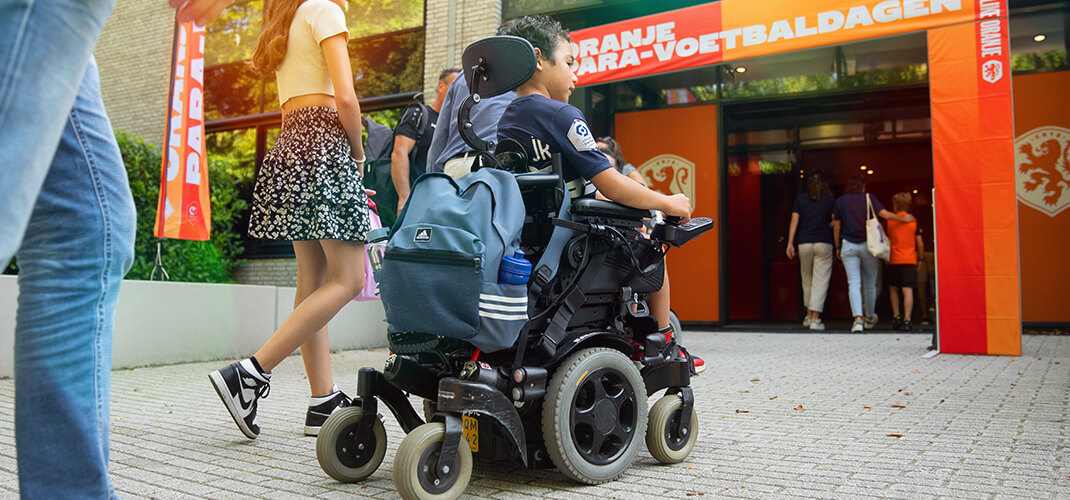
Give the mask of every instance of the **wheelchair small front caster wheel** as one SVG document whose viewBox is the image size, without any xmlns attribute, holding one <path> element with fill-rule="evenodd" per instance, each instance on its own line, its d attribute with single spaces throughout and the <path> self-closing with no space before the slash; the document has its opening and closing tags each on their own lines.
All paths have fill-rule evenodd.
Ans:
<svg viewBox="0 0 1070 500">
<path fill-rule="evenodd" d="M 401 497 L 406 500 L 423 499 L 445 500 L 457 498 L 465 491 L 471 478 L 473 466 L 472 456 L 467 440 L 462 438 L 458 444 L 457 457 L 453 464 L 439 464 L 439 456 L 445 435 L 445 424 L 436 422 L 424 424 L 411 431 L 398 446 L 394 463 L 393 476 L 397 490 Z"/>
<path fill-rule="evenodd" d="M 331 477 L 341 482 L 356 482 L 367 478 L 378 469 L 384 458 L 387 446 L 386 433 L 382 421 L 376 418 L 371 428 L 371 432 L 359 432 L 361 417 L 361 407 L 350 406 L 336 410 L 326 421 L 322 427 L 316 441 L 316 455 L 321 468 Z"/>
<path fill-rule="evenodd" d="M 692 451 L 697 441 L 698 429 L 698 423 L 697 412 L 692 408 L 689 426 L 674 433 L 679 425 L 682 413 L 683 400 L 678 394 L 671 394 L 661 398 L 650 408 L 646 437 L 647 448 L 655 459 L 664 464 L 674 464 L 683 461 Z"/>
</svg>

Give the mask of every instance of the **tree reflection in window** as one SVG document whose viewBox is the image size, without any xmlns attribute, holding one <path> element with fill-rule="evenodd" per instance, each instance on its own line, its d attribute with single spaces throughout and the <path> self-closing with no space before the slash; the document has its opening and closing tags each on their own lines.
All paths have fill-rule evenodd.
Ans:
<svg viewBox="0 0 1070 500">
<path fill-rule="evenodd" d="M 352 0 L 346 13 L 350 34 L 349 50 L 359 98 L 422 90 L 423 50 L 423 16 L 424 2 L 420 0 Z M 239 0 L 223 11 L 217 20 L 206 27 L 205 111 L 207 120 L 243 116 L 279 110 L 279 106 L 274 78 L 264 78 L 254 72 L 248 64 L 262 27 L 263 0 Z"/>
</svg>

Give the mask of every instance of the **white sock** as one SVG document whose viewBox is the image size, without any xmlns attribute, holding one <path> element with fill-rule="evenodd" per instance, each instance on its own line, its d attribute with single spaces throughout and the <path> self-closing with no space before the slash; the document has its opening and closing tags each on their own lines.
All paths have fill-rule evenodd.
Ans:
<svg viewBox="0 0 1070 500">
<path fill-rule="evenodd" d="M 331 394 L 325 396 L 317 397 L 311 397 L 309 406 L 316 406 L 325 403 L 331 399 L 340 392 L 339 388 L 334 384 Z"/>
</svg>

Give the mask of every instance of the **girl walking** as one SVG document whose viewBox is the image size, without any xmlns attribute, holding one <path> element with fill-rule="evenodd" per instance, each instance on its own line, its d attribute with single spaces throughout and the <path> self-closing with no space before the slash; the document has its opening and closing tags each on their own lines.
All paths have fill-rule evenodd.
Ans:
<svg viewBox="0 0 1070 500">
<path fill-rule="evenodd" d="M 361 183 L 364 154 L 361 139 L 361 113 L 354 88 L 347 47 L 349 34 L 343 9 L 347 0 L 266 0 L 264 26 L 253 55 L 253 64 L 260 73 L 275 76 L 283 115 L 282 131 L 274 147 L 265 157 L 255 185 L 249 235 L 262 239 L 292 240 L 298 267 L 294 311 L 252 357 L 231 364 L 209 374 L 212 384 L 241 431 L 250 439 L 258 437 L 257 401 L 268 394 L 271 371 L 299 346 L 312 394 L 303 433 L 314 436 L 334 409 L 349 405 L 351 400 L 334 385 L 330 367 L 327 322 L 364 287 L 363 245 L 369 225 L 367 197 Z"/>
<path fill-rule="evenodd" d="M 803 300 L 807 313 L 803 320 L 803 326 L 816 331 L 823 331 L 825 327 L 820 317 L 826 298 L 832 269 L 834 241 L 831 225 L 833 207 L 835 202 L 830 188 L 824 178 L 823 172 L 819 170 L 811 173 L 808 179 L 806 192 L 798 195 L 793 205 L 786 254 L 790 261 L 796 256 L 795 244 L 797 240 Z"/>
</svg>

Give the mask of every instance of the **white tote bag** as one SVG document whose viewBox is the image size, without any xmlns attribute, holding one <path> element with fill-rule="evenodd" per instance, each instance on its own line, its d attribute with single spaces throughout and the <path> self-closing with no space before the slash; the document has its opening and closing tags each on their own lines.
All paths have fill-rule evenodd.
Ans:
<svg viewBox="0 0 1070 500">
<path fill-rule="evenodd" d="M 866 226 L 867 248 L 872 255 L 886 262 L 890 259 L 890 244 L 879 220 L 873 208 L 869 194 L 863 194 L 866 198 L 867 210 Z"/>
</svg>

